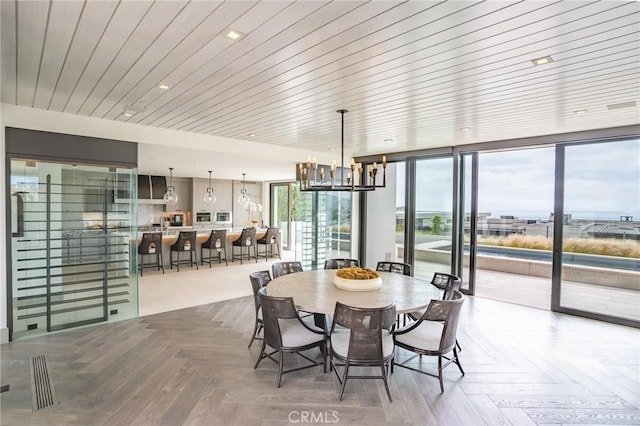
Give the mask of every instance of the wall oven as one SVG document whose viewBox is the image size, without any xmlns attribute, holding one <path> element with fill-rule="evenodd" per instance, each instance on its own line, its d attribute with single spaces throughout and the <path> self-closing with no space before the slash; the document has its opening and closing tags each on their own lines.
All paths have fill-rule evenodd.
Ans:
<svg viewBox="0 0 640 426">
<path fill-rule="evenodd" d="M 196 212 L 196 224 L 211 224 L 212 222 L 212 213 L 210 212 Z"/>
<path fill-rule="evenodd" d="M 232 224 L 232 212 L 228 211 L 218 211 L 220 212 L 216 212 L 215 223 L 215 224 L 220 225 L 226 225 L 231 226 Z"/>
</svg>

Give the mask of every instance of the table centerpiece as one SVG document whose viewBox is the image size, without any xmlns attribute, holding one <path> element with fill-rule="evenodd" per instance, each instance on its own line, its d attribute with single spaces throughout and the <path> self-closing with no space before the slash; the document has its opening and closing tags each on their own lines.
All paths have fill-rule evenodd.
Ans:
<svg viewBox="0 0 640 426">
<path fill-rule="evenodd" d="M 355 291 L 369 291 L 379 289 L 382 284 L 382 280 L 378 272 L 368 268 L 353 267 L 344 268 L 338 269 L 334 278 L 334 285 L 342 290 Z"/>
</svg>

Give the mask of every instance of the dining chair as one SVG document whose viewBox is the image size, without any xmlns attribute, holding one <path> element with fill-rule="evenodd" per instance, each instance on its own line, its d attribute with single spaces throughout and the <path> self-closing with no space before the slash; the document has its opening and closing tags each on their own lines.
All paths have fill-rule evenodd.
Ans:
<svg viewBox="0 0 640 426">
<path fill-rule="evenodd" d="M 284 262 L 279 262 L 272 264 L 272 270 L 274 279 L 281 276 L 293 273 L 302 272 L 303 270 L 301 262 L 297 261 L 286 261 Z"/>
<path fill-rule="evenodd" d="M 462 306 L 465 298 L 460 291 L 455 290 L 450 300 L 432 300 L 425 312 L 417 321 L 400 330 L 394 331 L 394 338 L 396 346 L 417 354 L 400 363 L 393 361 L 395 365 L 435 377 L 439 379 L 441 392 L 444 392 L 442 370 L 452 363 L 457 365 L 463 376 L 465 374 L 459 359 L 456 347 L 456 338 L 458 323 Z M 407 365 L 419 355 L 438 356 L 438 370 L 437 374 Z"/>
<path fill-rule="evenodd" d="M 327 345 L 327 336 L 324 330 L 304 322 L 299 316 L 292 297 L 275 297 L 267 295 L 266 288 L 261 288 L 258 293 L 261 302 L 264 328 L 262 348 L 254 369 L 258 367 L 262 359 L 268 358 L 278 364 L 277 387 L 280 387 L 282 375 L 286 373 L 322 365 L 326 374 Z M 296 353 L 312 364 L 284 370 L 284 353 Z M 301 353 L 315 347 L 319 347 L 322 352 L 322 361 L 318 362 Z M 269 353 L 265 350 L 267 346 L 275 350 Z M 277 352 L 279 355 L 278 359 L 273 357 Z"/>
<path fill-rule="evenodd" d="M 143 271 L 145 267 L 154 267 L 159 271 L 161 269 L 164 275 L 164 271 L 162 253 L 162 232 L 154 232 L 150 233 L 143 233 L 141 241 L 138 246 L 138 253 L 139 257 L 138 268 L 142 277 Z M 144 256 L 152 256 L 155 258 L 155 262 L 144 263 Z"/>
<path fill-rule="evenodd" d="M 385 272 L 389 272 L 398 273 L 409 276 L 412 276 L 412 266 L 408 263 L 385 261 L 379 261 L 376 267 L 376 271 Z"/>
<path fill-rule="evenodd" d="M 458 276 L 450 274 L 438 272 L 435 272 L 430 283 L 443 291 L 442 296 L 442 300 L 449 300 L 453 297 L 454 291 L 460 291 L 461 280 Z M 410 319 L 416 320 L 422 316 L 426 309 L 423 309 L 418 311 L 409 313 L 407 315 Z M 458 341 L 456 339 L 456 346 L 459 351 L 463 351 Z"/>
<path fill-rule="evenodd" d="M 219 230 L 212 230 L 207 240 L 201 244 L 201 248 L 200 252 L 201 256 L 201 265 L 204 265 L 205 262 L 209 264 L 210 268 L 212 267 L 212 254 L 215 250 L 217 254 L 219 265 L 223 259 L 228 267 L 228 264 L 226 250 L 226 229 L 221 229 Z M 205 261 L 204 250 L 208 250 L 209 257 Z M 224 253 L 224 258 L 222 258 L 222 253 Z"/>
<path fill-rule="evenodd" d="M 196 248 L 196 231 L 180 231 L 178 238 L 175 243 L 170 246 L 170 268 L 177 267 L 179 273 L 181 264 L 187 264 L 191 266 L 195 265 L 197 270 L 198 268 Z M 180 259 L 182 253 L 189 253 L 189 259 L 183 260 Z M 173 254 L 177 254 L 175 260 Z"/>
<path fill-rule="evenodd" d="M 399 273 L 408 276 L 412 276 L 412 266 L 408 263 L 385 261 L 379 261 L 376 267 L 376 271 L 383 272 Z M 402 324 L 406 326 L 407 318 L 412 318 L 406 313 L 402 315 Z M 400 326 L 400 313 L 397 317 L 397 325 Z"/>
<path fill-rule="evenodd" d="M 344 390 L 348 379 L 382 379 L 389 399 L 392 400 L 388 384 L 389 367 L 393 364 L 394 352 L 393 332 L 396 321 L 395 304 L 377 308 L 364 308 L 351 306 L 336 302 L 330 337 L 331 348 L 330 355 L 330 368 L 335 372 L 341 386 L 339 396 L 339 400 L 343 399 Z M 380 366 L 382 375 L 349 375 L 350 368 L 355 366 Z M 342 377 L 338 372 L 336 367 L 343 367 Z"/>
<path fill-rule="evenodd" d="M 336 258 L 332 258 L 334 259 L 329 259 L 325 260 L 324 269 L 338 269 L 348 267 L 355 267 L 353 266 L 359 267 L 360 265 L 358 260 L 356 259 Z"/>
<path fill-rule="evenodd" d="M 263 318 L 261 306 L 261 301 L 258 294 L 259 290 L 267 285 L 272 280 L 268 270 L 254 272 L 249 275 L 250 281 L 252 286 L 255 310 L 255 317 L 254 330 L 248 347 L 250 348 L 254 340 L 263 340 L 259 335 L 263 328 Z"/>
</svg>

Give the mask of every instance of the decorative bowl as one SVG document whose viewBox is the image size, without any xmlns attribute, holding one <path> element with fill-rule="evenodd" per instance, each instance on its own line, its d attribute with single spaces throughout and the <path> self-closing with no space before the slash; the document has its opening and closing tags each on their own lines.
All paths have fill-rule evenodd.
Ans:
<svg viewBox="0 0 640 426">
<path fill-rule="evenodd" d="M 335 286 L 343 290 L 352 291 L 370 291 L 379 289 L 382 285 L 382 281 L 381 276 L 373 279 L 347 279 L 339 277 L 336 275 L 333 282 Z"/>
</svg>

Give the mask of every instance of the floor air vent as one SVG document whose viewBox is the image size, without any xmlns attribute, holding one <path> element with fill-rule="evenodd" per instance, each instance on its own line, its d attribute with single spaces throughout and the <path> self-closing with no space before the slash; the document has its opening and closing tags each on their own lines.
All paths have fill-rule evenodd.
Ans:
<svg viewBox="0 0 640 426">
<path fill-rule="evenodd" d="M 57 405 L 57 401 L 52 383 L 49 374 L 48 364 L 46 354 L 30 357 L 31 386 L 32 390 L 33 408 L 34 411 Z"/>
</svg>

